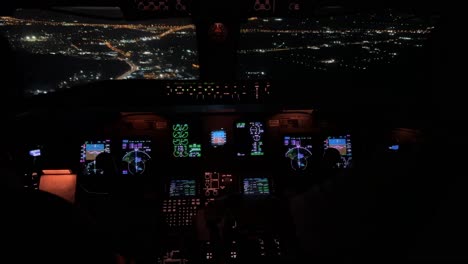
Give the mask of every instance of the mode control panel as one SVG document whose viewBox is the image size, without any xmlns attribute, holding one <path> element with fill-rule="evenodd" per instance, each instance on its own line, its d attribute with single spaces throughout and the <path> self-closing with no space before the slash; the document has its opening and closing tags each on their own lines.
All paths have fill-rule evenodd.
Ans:
<svg viewBox="0 0 468 264">
<path fill-rule="evenodd" d="M 162 211 L 165 216 L 166 223 L 171 227 L 187 227 L 192 226 L 193 222 L 193 218 L 196 216 L 198 207 L 200 206 L 200 198 L 181 198 L 179 199 L 167 199 L 163 201 Z"/>
</svg>

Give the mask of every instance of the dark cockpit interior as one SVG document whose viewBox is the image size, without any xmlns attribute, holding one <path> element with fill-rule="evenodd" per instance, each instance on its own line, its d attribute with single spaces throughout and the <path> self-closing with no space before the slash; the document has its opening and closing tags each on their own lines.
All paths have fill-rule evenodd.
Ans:
<svg viewBox="0 0 468 264">
<path fill-rule="evenodd" d="M 439 118 L 440 106 L 433 98 L 441 92 L 445 74 L 444 41 L 445 18 L 437 5 L 420 1 L 365 1 L 245 0 L 239 1 L 189 0 L 56 0 L 0 4 L 0 48 L 6 122 L 0 162 L 8 180 L 5 233 L 13 248 L 23 253 L 13 254 L 12 262 L 46 261 L 56 263 L 112 263 L 205 264 L 329 262 L 352 263 L 375 261 L 468 260 L 465 244 L 456 242 L 466 234 L 465 219 L 458 213 L 467 199 L 455 178 L 439 173 L 448 133 Z"/>
</svg>

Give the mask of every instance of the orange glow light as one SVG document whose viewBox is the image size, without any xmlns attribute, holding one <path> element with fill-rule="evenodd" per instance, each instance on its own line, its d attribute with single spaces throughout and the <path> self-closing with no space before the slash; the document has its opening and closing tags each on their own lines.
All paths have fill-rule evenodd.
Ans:
<svg viewBox="0 0 468 264">
<path fill-rule="evenodd" d="M 73 203 L 75 199 L 76 181 L 76 175 L 70 174 L 68 175 L 43 175 L 40 179 L 39 188 L 40 190 L 54 194 L 60 197 Z"/>
<path fill-rule="evenodd" d="M 45 169 L 47 170 L 42 170 L 42 173 L 45 175 L 68 175 L 72 174 L 72 171 L 68 169 Z"/>
</svg>

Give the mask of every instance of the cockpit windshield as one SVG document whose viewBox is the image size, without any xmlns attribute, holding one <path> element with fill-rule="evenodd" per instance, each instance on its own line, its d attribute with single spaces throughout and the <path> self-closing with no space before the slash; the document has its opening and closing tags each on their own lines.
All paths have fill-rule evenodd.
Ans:
<svg viewBox="0 0 468 264">
<path fill-rule="evenodd" d="M 126 21 L 119 8 L 70 8 L 74 13 L 39 10 L 18 10 L 13 17 L 0 17 L 0 35 L 6 36 L 15 52 L 17 72 L 22 72 L 21 81 L 26 95 L 43 94 L 102 80 L 144 79 L 165 80 L 200 80 L 200 67 L 195 24 L 188 18 L 157 19 L 138 21 Z M 308 79 L 311 72 L 355 73 L 364 72 L 382 65 L 392 65 L 400 59 L 421 52 L 436 24 L 429 18 L 423 18 L 407 13 L 388 10 L 375 13 L 370 12 L 333 15 L 320 15 L 299 19 L 292 18 L 252 17 L 242 21 L 238 49 L 231 51 L 237 53 L 237 79 L 244 80 Z"/>
<path fill-rule="evenodd" d="M 92 11 L 109 17 L 105 19 L 59 12 L 36 10 L 18 10 L 14 17 L 0 17 L 0 33 L 5 35 L 16 53 L 17 63 L 21 73 L 25 73 L 23 80 L 26 94 L 31 95 L 42 94 L 72 87 L 89 82 L 103 80 L 144 79 L 183 80 L 193 80 L 199 78 L 199 71 L 195 28 L 190 19 L 162 19 L 146 21 L 130 22 L 124 20 L 119 14 L 120 10 L 111 8 L 94 8 L 81 10 L 78 8 L 74 11 L 87 12 Z"/>
<path fill-rule="evenodd" d="M 308 79 L 310 71 L 321 72 L 346 72 L 365 71 L 377 65 L 391 64 L 406 54 L 420 51 L 434 26 L 431 22 L 407 13 L 395 12 L 389 10 L 381 13 L 360 13 L 336 16 L 319 16 L 315 18 L 296 19 L 290 18 L 250 18 L 241 28 L 240 48 L 238 53 L 240 66 L 238 73 L 240 79 Z"/>
</svg>

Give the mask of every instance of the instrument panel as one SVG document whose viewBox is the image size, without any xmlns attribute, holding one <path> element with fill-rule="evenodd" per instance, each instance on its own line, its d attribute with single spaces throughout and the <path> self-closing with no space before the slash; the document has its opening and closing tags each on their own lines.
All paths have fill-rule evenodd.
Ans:
<svg viewBox="0 0 468 264">
<path fill-rule="evenodd" d="M 108 197 L 125 197 L 120 199 L 137 200 L 136 204 L 145 212 L 150 211 L 154 218 L 163 223 L 173 241 L 165 242 L 168 250 L 180 249 L 178 242 L 194 235 L 198 241 L 209 241 L 211 247 L 230 241 L 214 242 L 212 236 L 218 232 L 228 235 L 239 247 L 232 256 L 250 256 L 249 249 L 258 245 L 260 255 L 273 256 L 273 252 L 285 253 L 274 246 L 276 241 L 282 245 L 288 240 L 276 231 L 289 232 L 289 227 L 279 220 L 282 216 L 287 217 L 290 212 L 279 205 L 287 202 L 291 194 L 300 194 L 312 186 L 311 180 L 327 177 L 320 174 L 326 154 L 331 150 L 339 155 L 334 167 L 343 172 L 344 177 L 352 176 L 354 158 L 362 158 L 360 150 L 362 139 L 352 131 L 324 126 L 311 111 L 302 111 L 255 113 L 231 112 L 227 111 L 165 114 L 145 113 L 119 113 L 118 117 L 105 123 L 96 118 L 95 128 L 80 130 L 80 137 L 59 142 L 56 149 L 51 149 L 48 143 L 33 144 L 30 155 L 38 159 L 50 159 L 52 151 L 70 161 L 69 166 L 45 165 L 41 168 L 69 168 L 78 175 L 78 183 L 84 185 L 99 181 L 104 185 L 117 185 L 117 188 L 98 191 L 88 193 L 78 187 L 78 201 L 87 195 L 96 199 L 102 193 L 111 193 Z M 208 231 L 209 235 L 200 235 L 200 221 L 210 223 L 212 230 Z M 220 222 L 227 223 L 234 228 L 227 230 L 215 229 Z M 223 208 L 237 199 L 241 200 L 242 207 Z M 202 258 L 219 254 L 208 249 L 200 253 Z M 51 142 L 61 140 L 51 134 Z M 252 247 L 250 238 L 256 239 Z M 92 126 L 80 124 L 80 128 Z M 204 215 L 213 219 L 202 219 Z M 219 214 L 209 215 L 214 211 Z"/>
<path fill-rule="evenodd" d="M 86 131 L 81 139 L 75 139 L 72 147 L 71 142 L 57 142 L 57 149 L 52 149 L 40 142 L 45 148 L 42 153 L 54 153 L 68 159 L 67 167 L 82 177 L 110 176 L 115 177 L 166 177 L 162 171 L 171 171 L 173 175 L 185 176 L 205 182 L 206 186 L 203 191 L 208 197 L 216 196 L 236 180 L 239 186 L 242 177 L 257 178 L 267 177 L 274 179 L 294 176 L 313 177 L 310 172 L 321 167 L 321 160 L 328 149 L 335 149 L 339 154 L 338 168 L 353 168 L 353 139 L 348 131 L 322 131 L 316 127 L 311 114 L 305 113 L 258 114 L 222 113 L 181 114 L 165 116 L 148 113 L 133 114 L 121 113 L 119 119 L 95 131 Z M 71 152 L 79 146 L 81 151 Z M 54 164 L 53 159 L 44 164 Z"/>
<path fill-rule="evenodd" d="M 156 205 L 169 229 L 180 230 L 194 228 L 195 219 L 201 209 L 238 194 L 244 199 L 257 202 L 283 196 L 291 184 L 302 185 L 305 179 L 314 179 L 321 168 L 321 162 L 326 150 L 333 148 L 340 153 L 339 168 L 344 169 L 352 168 L 352 136 L 346 131 L 329 133 L 319 130 L 311 112 L 277 113 L 257 113 L 215 112 L 213 113 L 183 113 L 167 115 L 151 113 L 121 113 L 117 119 L 104 125 L 95 122 L 97 128 L 83 131 L 83 135 L 73 141 L 56 143 L 57 149 L 50 149 L 47 144 L 42 144 L 40 159 L 51 159 L 53 153 L 69 161 L 67 168 L 78 174 L 78 183 L 86 190 L 93 190 L 93 193 L 109 193 L 116 191 L 127 198 L 138 194 L 138 189 L 145 190 L 157 199 Z M 44 167 L 55 168 L 49 160 Z M 106 188 L 117 183 L 117 189 Z"/>
<path fill-rule="evenodd" d="M 82 143 L 81 148 L 80 171 L 82 176 L 93 176 L 106 174 L 106 160 L 99 161 L 100 154 L 108 154 L 119 166 L 118 176 L 152 176 L 158 172 L 149 172 L 147 167 L 153 165 L 158 167 L 166 165 L 165 160 L 175 166 L 182 165 L 188 161 L 218 171 L 231 168 L 230 163 L 249 161 L 261 165 L 267 165 L 267 160 L 276 160 L 280 162 L 274 165 L 298 174 L 306 173 L 313 165 L 312 159 L 320 160 L 327 149 L 335 149 L 340 155 L 337 168 L 351 168 L 353 155 L 351 135 L 345 134 L 334 136 L 323 136 L 319 134 L 309 133 L 274 135 L 270 134 L 265 122 L 260 120 L 233 122 L 232 127 L 223 125 L 197 126 L 199 130 L 189 123 L 174 123 L 168 126 L 166 137 L 156 138 L 149 136 L 134 137 L 134 138 L 87 140 Z M 159 154 L 153 153 L 153 149 L 158 149 Z M 218 175 L 219 171 L 211 173 Z M 266 169 L 274 167 L 270 165 Z M 220 175 L 217 179 L 222 179 Z"/>
</svg>

